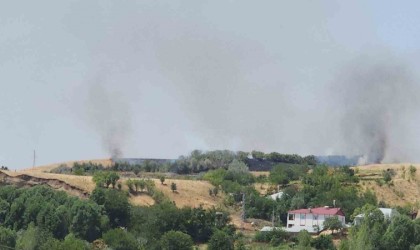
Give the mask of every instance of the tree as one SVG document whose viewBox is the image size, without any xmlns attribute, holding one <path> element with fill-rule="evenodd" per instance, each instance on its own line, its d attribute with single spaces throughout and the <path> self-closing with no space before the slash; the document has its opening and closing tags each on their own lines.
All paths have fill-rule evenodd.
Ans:
<svg viewBox="0 0 420 250">
<path fill-rule="evenodd" d="M 128 200 L 126 193 L 118 190 L 108 189 L 105 193 L 105 198 L 104 207 L 107 214 L 109 218 L 111 226 L 115 227 L 118 226 L 126 226 L 128 222 L 130 214 L 130 209 L 131 207 Z"/>
<path fill-rule="evenodd" d="M 106 182 L 106 177 L 104 172 L 100 171 L 96 172 L 95 173 L 93 176 L 92 180 L 95 182 L 96 186 L 100 187 L 104 187 Z"/>
<path fill-rule="evenodd" d="M 101 233 L 101 219 L 100 210 L 101 210 L 97 204 L 92 202 L 84 202 L 79 200 L 74 203 L 75 204 L 71 207 L 70 212 L 72 216 L 72 219 L 70 227 L 75 236 L 88 241 L 92 241 L 100 237 Z"/>
<path fill-rule="evenodd" d="M 312 239 L 310 234 L 309 234 L 307 230 L 303 230 L 299 232 L 297 237 L 298 241 L 298 243 L 299 249 L 304 250 L 309 249 L 309 250 L 311 249 L 310 245 L 311 243 L 311 239 Z"/>
<path fill-rule="evenodd" d="M 99 205 L 103 205 L 105 202 L 105 197 L 106 193 L 105 189 L 100 187 L 96 187 L 93 191 L 90 197 L 91 200 L 95 202 Z"/>
<path fill-rule="evenodd" d="M 110 172 L 107 176 L 107 177 L 109 180 L 113 188 L 115 188 L 117 182 L 120 178 L 118 174 L 115 172 Z"/>
<path fill-rule="evenodd" d="M 6 201 L 2 199 L 0 199 L 0 223 L 4 223 L 6 218 L 6 216 L 9 212 L 10 208 L 10 204 Z"/>
<path fill-rule="evenodd" d="M 130 179 L 128 179 L 125 183 L 127 186 L 129 190 L 129 192 L 133 193 L 135 191 L 134 188 L 135 190 L 134 185 L 134 181 Z"/>
<path fill-rule="evenodd" d="M 139 245 L 137 241 L 134 236 L 130 233 L 123 230 L 119 228 L 115 229 L 113 229 L 108 231 L 108 232 L 103 235 L 103 238 L 106 244 L 115 250 L 137 250 L 139 249 Z"/>
<path fill-rule="evenodd" d="M 136 182 L 140 189 L 140 191 L 142 191 L 143 193 L 143 191 L 146 186 L 146 182 L 143 180 L 137 180 Z"/>
<path fill-rule="evenodd" d="M 234 248 L 234 243 L 232 237 L 223 231 L 219 230 L 217 230 L 212 236 L 208 244 L 208 250 L 218 250 L 222 249 L 227 250 L 233 250 Z"/>
<path fill-rule="evenodd" d="M 255 150 L 251 152 L 252 157 L 255 159 L 260 160 L 264 160 L 265 156 L 266 155 L 262 152 L 258 151 L 255 151 Z"/>
<path fill-rule="evenodd" d="M 299 209 L 304 207 L 305 205 L 304 194 L 302 193 L 296 193 L 291 200 L 290 207 L 292 209 Z"/>
<path fill-rule="evenodd" d="M 388 171 L 383 171 L 383 178 L 386 183 L 388 183 L 392 180 L 392 176 L 390 172 Z"/>
<path fill-rule="evenodd" d="M 73 234 L 70 234 L 66 236 L 64 240 L 61 244 L 61 249 L 72 250 L 89 250 L 89 248 L 87 244 L 82 240 L 76 238 Z"/>
<path fill-rule="evenodd" d="M 313 239 L 311 243 L 311 245 L 317 249 L 324 250 L 331 250 L 335 249 L 335 247 L 332 240 L 332 236 L 330 235 L 321 235 L 318 237 Z"/>
<path fill-rule="evenodd" d="M 181 250 L 191 250 L 193 246 L 193 242 L 191 236 L 187 234 L 183 233 L 179 231 L 175 231 L 171 230 L 171 231 L 166 232 L 162 237 L 160 241 L 161 249 L 164 250 L 170 250 L 174 249 Z"/>
<path fill-rule="evenodd" d="M 172 182 L 171 184 L 171 188 L 172 192 L 175 192 L 177 190 L 177 186 L 176 183 Z"/>
<path fill-rule="evenodd" d="M 160 180 L 162 185 L 164 184 L 165 180 L 165 176 L 161 175 L 163 176 L 160 176 Z"/>
<path fill-rule="evenodd" d="M 280 165 L 276 165 L 270 172 L 269 178 L 272 183 L 278 185 L 280 184 L 283 185 L 283 186 L 288 184 L 289 182 L 289 177 L 287 176 L 286 169 L 284 166 Z"/>
<path fill-rule="evenodd" d="M 339 216 L 332 216 L 334 217 L 330 217 L 326 218 L 323 224 L 324 226 L 324 228 L 332 230 L 333 235 L 334 234 L 334 230 L 339 230 L 343 228 L 343 226 L 341 222 L 338 217 Z"/>
<path fill-rule="evenodd" d="M 383 213 L 378 209 L 371 205 L 367 204 L 358 211 L 355 210 L 354 215 L 358 213 L 364 213 L 364 218 L 360 225 L 351 228 L 349 236 L 349 240 L 348 244 L 350 249 L 381 249 L 383 241 L 383 236 L 386 230 L 387 225 L 385 221 Z"/>
<path fill-rule="evenodd" d="M 249 172 L 249 168 L 248 167 L 244 162 L 234 159 L 229 165 L 228 167 L 228 171 L 236 172 L 247 173 Z"/>
<path fill-rule="evenodd" d="M 391 223 L 388 227 L 383 237 L 383 241 L 384 249 L 394 250 L 398 250 L 409 249 L 411 244 L 413 244 L 417 239 L 414 238 L 414 224 L 408 217 L 404 216 L 394 216 Z"/>
<path fill-rule="evenodd" d="M 17 237 L 16 232 L 10 229 L 2 227 L 0 227 L 0 246 L 6 246 L 4 247 L 14 248 L 16 243 L 16 239 Z"/>
<path fill-rule="evenodd" d="M 415 179 L 416 171 L 417 171 L 416 167 L 415 167 L 412 165 L 410 165 L 409 170 L 410 177 L 413 181 Z"/>
<path fill-rule="evenodd" d="M 213 189 L 213 195 L 216 196 L 218 195 L 219 189 L 220 188 L 216 187 Z"/>
</svg>

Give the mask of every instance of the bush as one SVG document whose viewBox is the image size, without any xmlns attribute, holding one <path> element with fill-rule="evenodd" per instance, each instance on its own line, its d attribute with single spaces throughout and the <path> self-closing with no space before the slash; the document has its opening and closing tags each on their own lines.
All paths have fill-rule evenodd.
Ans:
<svg viewBox="0 0 420 250">
<path fill-rule="evenodd" d="M 281 229 L 276 229 L 272 231 L 260 232 L 262 231 L 257 232 L 254 238 L 254 241 L 259 242 L 263 242 L 267 243 L 269 242 L 275 245 L 278 245 L 288 239 L 288 233 Z"/>
<path fill-rule="evenodd" d="M 320 235 L 319 237 L 312 239 L 311 246 L 317 249 L 324 250 L 334 250 L 335 248 L 335 247 L 332 240 L 332 236 L 330 235 Z"/>
<path fill-rule="evenodd" d="M 14 248 L 16 243 L 16 236 L 17 238 L 16 232 L 10 229 L 2 227 L 0 227 L 0 245 L 12 248 Z"/>
<path fill-rule="evenodd" d="M 234 245 L 233 238 L 226 233 L 220 230 L 217 230 L 212 236 L 208 244 L 208 250 L 222 250 L 220 249 L 227 250 L 232 250 L 234 249 Z"/>
<path fill-rule="evenodd" d="M 191 236 L 187 234 L 183 233 L 179 231 L 175 231 L 171 230 L 171 231 L 165 233 L 162 237 L 160 241 L 160 243 L 162 250 L 170 250 L 174 249 L 181 250 L 191 250 L 193 246 L 193 242 Z"/>
<path fill-rule="evenodd" d="M 109 231 L 103 235 L 103 238 L 106 244 L 115 250 L 138 250 L 139 246 L 135 238 L 132 234 L 125 231 L 119 228 L 115 229 L 113 229 Z"/>
</svg>

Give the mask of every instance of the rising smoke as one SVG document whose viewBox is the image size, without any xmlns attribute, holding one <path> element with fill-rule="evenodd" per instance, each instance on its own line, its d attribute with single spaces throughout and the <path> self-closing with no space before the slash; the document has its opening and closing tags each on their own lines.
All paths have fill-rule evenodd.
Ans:
<svg viewBox="0 0 420 250">
<path fill-rule="evenodd" d="M 409 119 L 415 110 L 416 105 L 414 96 L 418 89 L 417 85 L 413 82 L 413 77 L 408 67 L 402 64 L 392 63 L 393 60 L 377 60 L 373 62 L 367 62 L 363 60 L 358 60 L 357 62 L 347 67 L 338 78 L 335 83 L 335 89 L 339 94 L 337 95 L 339 103 L 338 107 L 341 111 L 341 120 L 342 132 L 344 141 L 347 145 L 348 150 L 364 156 L 360 159 L 360 164 L 367 163 L 379 163 L 391 161 L 401 161 L 403 156 L 394 151 L 396 145 L 401 148 L 405 142 L 405 134 L 407 131 Z M 391 143 L 395 147 L 390 147 Z"/>
<path fill-rule="evenodd" d="M 122 95 L 117 92 L 113 92 L 110 88 L 106 88 L 107 85 L 102 81 L 97 81 L 89 86 L 85 109 L 86 109 L 89 124 L 97 131 L 101 138 L 101 142 L 103 147 L 108 153 L 111 158 L 118 158 L 123 156 L 124 147 L 132 128 L 130 109 L 126 99 L 124 99 L 124 95 Z"/>
<path fill-rule="evenodd" d="M 414 122 L 418 116 L 415 112 L 416 103 L 413 94 L 419 92 L 408 66 L 374 55 L 375 60 L 356 59 L 354 63 L 346 66 L 333 82 L 333 92 L 329 91 L 331 78 L 337 71 L 337 65 L 341 65 L 360 53 L 360 47 L 373 41 L 374 37 L 363 19 L 353 20 L 352 26 L 365 27 L 364 36 L 356 39 L 335 22 L 326 17 L 324 9 L 306 8 L 303 20 L 284 8 L 268 8 L 260 13 L 271 11 L 272 19 L 249 19 L 247 14 L 233 23 L 232 15 L 237 7 L 235 3 L 222 16 L 218 7 L 208 13 L 198 5 L 191 11 L 191 3 L 173 6 L 175 10 L 168 11 L 155 7 L 137 9 L 129 5 L 120 13 L 122 22 L 114 21 L 115 15 L 104 16 L 104 20 L 112 24 L 112 32 L 103 38 L 99 47 L 94 39 L 94 55 L 102 55 L 94 62 L 99 65 L 110 64 L 123 70 L 107 74 L 127 90 L 141 89 L 146 98 L 137 111 L 130 114 L 129 106 L 135 107 L 135 98 L 113 92 L 114 86 L 103 80 L 91 85 L 87 104 L 90 125 L 101 134 L 103 147 L 113 156 L 118 156 L 126 149 L 131 153 L 158 154 L 164 157 L 175 157 L 197 148 L 205 150 L 218 149 L 276 151 L 285 153 L 363 155 L 361 162 L 383 162 L 407 160 L 419 160 L 416 151 L 420 146 L 413 138 L 418 134 Z M 128 135 L 136 135 L 143 139 L 127 145 Z M 138 122 L 131 134 L 132 118 Z M 356 44 L 351 50 L 347 46 L 347 42 Z M 97 29 L 93 26 L 82 37 Z M 254 13 L 254 7 L 249 5 L 249 14 Z M 295 4 L 296 11 L 301 12 L 300 4 Z M 124 8 L 120 2 L 112 8 Z M 337 23 L 348 24 L 346 20 L 339 19 Z M 305 20 L 319 20 L 311 25 Z M 150 85 L 156 86 L 152 92 Z"/>
</svg>

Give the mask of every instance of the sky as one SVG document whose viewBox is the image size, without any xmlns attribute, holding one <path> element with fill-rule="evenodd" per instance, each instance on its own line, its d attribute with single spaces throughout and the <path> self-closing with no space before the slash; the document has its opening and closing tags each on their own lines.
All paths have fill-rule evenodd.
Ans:
<svg viewBox="0 0 420 250">
<path fill-rule="evenodd" d="M 31 167 L 35 149 L 37 165 L 73 160 L 107 158 L 112 156 L 162 158 L 176 158 L 195 149 L 207 150 L 222 149 L 324 155 L 337 154 L 364 155 L 368 161 L 395 162 L 420 161 L 420 143 L 416 139 L 420 134 L 420 112 L 416 109 L 420 83 L 417 69 L 420 64 L 420 17 L 417 12 L 420 5 L 417 1 L 394 2 L 376 1 L 195 1 L 158 1 L 63 0 L 59 1 L 8 1 L 0 4 L 0 164 L 15 169 Z"/>
</svg>

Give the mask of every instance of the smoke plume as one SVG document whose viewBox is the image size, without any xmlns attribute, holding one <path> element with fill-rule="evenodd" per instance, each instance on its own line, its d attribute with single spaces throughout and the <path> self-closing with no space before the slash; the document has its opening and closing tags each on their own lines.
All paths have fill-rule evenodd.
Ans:
<svg viewBox="0 0 420 250">
<path fill-rule="evenodd" d="M 123 96 L 109 89 L 105 88 L 103 83 L 98 82 L 89 86 L 88 94 L 86 104 L 87 115 L 89 123 L 100 135 L 103 148 L 109 153 L 110 157 L 115 158 L 122 157 L 125 144 L 131 131 L 131 121 L 130 108 Z"/>
<path fill-rule="evenodd" d="M 335 91 L 339 93 L 337 96 L 339 101 L 338 107 L 342 113 L 341 121 L 343 138 L 349 152 L 363 155 L 360 163 L 381 163 L 384 161 L 398 161 L 403 159 L 397 159 L 404 156 L 394 152 L 390 144 L 396 145 L 404 143 L 404 134 L 407 129 L 407 119 L 415 109 L 414 94 L 418 90 L 416 85 L 414 84 L 412 75 L 408 67 L 402 64 L 394 63 L 390 63 L 391 60 L 385 60 L 370 62 L 364 62 L 360 60 L 346 68 L 336 81 Z"/>
</svg>

